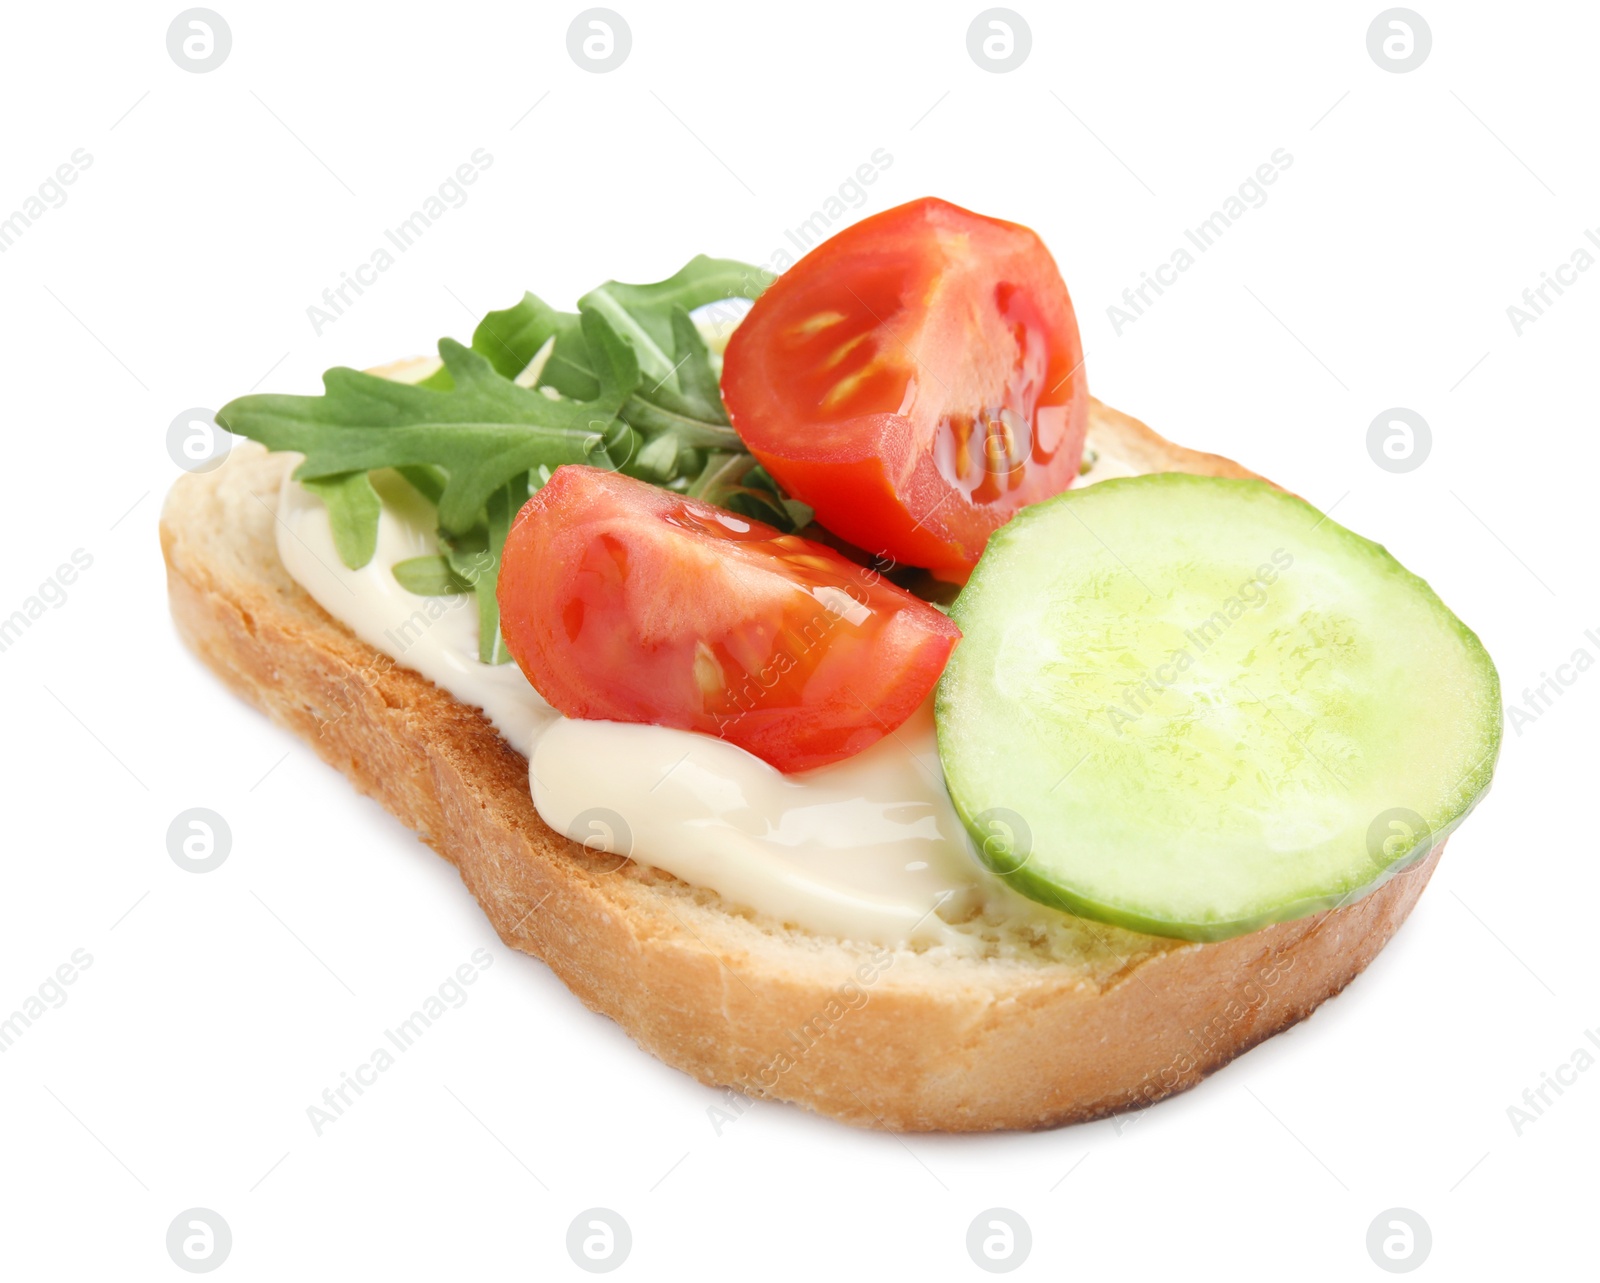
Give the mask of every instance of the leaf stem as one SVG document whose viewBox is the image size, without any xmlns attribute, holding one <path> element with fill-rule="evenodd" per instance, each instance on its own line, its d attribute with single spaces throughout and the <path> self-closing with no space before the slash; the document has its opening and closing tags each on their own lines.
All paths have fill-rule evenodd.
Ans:
<svg viewBox="0 0 1600 1283">
<path fill-rule="evenodd" d="M 689 497 L 715 503 L 713 496 L 720 487 L 736 485 L 755 463 L 753 455 L 742 453 L 713 453 L 708 455 L 704 468 L 686 492 Z"/>
</svg>

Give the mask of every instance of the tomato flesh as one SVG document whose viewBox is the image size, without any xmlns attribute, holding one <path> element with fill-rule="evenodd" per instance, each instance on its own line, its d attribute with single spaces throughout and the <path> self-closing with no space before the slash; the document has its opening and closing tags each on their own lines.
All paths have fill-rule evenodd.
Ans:
<svg viewBox="0 0 1600 1283">
<path fill-rule="evenodd" d="M 1019 508 L 1067 489 L 1078 473 L 1087 421 L 1087 391 L 1075 314 L 1055 262 L 1034 232 L 929 197 L 868 218 L 824 242 L 771 285 L 734 332 L 727 347 L 721 386 L 731 420 L 751 450 L 790 494 L 813 507 L 821 524 L 864 550 L 960 580 L 972 569 L 989 536 Z"/>
<path fill-rule="evenodd" d="M 560 468 L 520 512 L 504 544 L 497 591 L 506 645 L 535 688 L 554 708 L 571 717 L 657 724 L 718 735 L 788 772 L 811 769 L 860 752 L 897 728 L 931 692 L 960 633 L 942 613 L 833 550 L 741 516 L 605 470 L 570 464 Z"/>
</svg>

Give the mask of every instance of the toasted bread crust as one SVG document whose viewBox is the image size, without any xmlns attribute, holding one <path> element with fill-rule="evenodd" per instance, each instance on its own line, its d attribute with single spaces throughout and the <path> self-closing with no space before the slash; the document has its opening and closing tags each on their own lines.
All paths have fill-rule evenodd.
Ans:
<svg viewBox="0 0 1600 1283">
<path fill-rule="evenodd" d="M 215 472 L 181 478 L 166 501 L 160 526 L 172 613 L 184 641 L 237 693 L 289 728 L 454 864 L 506 943 L 543 960 L 585 1004 L 617 1021 L 644 1049 L 705 1083 L 801 1104 L 848 1123 L 897 1129 L 966 1131 L 1047 1127 L 1136 1108 L 1190 1087 L 1253 1045 L 1304 1018 L 1361 972 L 1404 920 L 1429 879 L 1443 848 L 1351 906 L 1219 943 L 1195 944 L 1141 937 L 1133 950 L 1110 944 L 1097 964 L 884 949 L 821 937 L 731 909 L 710 893 L 565 840 L 542 823 L 529 798 L 525 760 L 474 710 L 360 641 L 313 602 L 278 561 L 273 527 L 279 486 L 290 459 L 246 445 Z M 1232 461 L 1183 449 L 1096 401 L 1091 408 L 1090 444 L 1100 455 L 1093 476 L 1165 470 L 1229 476 L 1254 475 Z"/>
</svg>

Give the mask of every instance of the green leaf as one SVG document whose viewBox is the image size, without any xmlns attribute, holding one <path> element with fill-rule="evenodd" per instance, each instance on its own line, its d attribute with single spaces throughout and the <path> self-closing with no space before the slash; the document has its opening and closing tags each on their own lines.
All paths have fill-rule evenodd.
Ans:
<svg viewBox="0 0 1600 1283">
<path fill-rule="evenodd" d="M 604 314 L 621 336 L 634 344 L 646 383 L 673 378 L 674 360 L 667 355 L 677 349 L 672 332 L 672 313 L 676 308 L 687 312 L 724 299 L 755 299 L 763 292 L 762 269 L 731 259 L 712 259 L 698 253 L 669 277 L 646 285 L 632 285 L 612 279 L 578 299 L 578 312 L 588 307 Z"/>
<path fill-rule="evenodd" d="M 506 662 L 496 597 L 500 551 L 521 504 L 563 463 L 592 463 L 728 506 L 790 530 L 810 519 L 810 509 L 785 497 L 745 450 L 722 405 L 714 362 L 688 313 L 726 298 L 756 298 L 764 287 L 759 268 L 700 255 L 664 281 L 639 285 L 610 281 L 582 297 L 577 312 L 558 312 L 530 292 L 511 308 L 489 313 L 475 329 L 471 346 L 440 339 L 441 368 L 418 383 L 400 383 L 341 367 L 326 372 L 323 396 L 248 395 L 223 406 L 216 420 L 229 431 L 306 456 L 294 476 L 325 500 L 341 560 L 356 568 L 375 555 L 380 505 L 367 473 L 391 467 L 438 510 L 441 556 L 410 558 L 392 568 L 398 582 L 419 595 L 475 594 L 481 661 Z M 515 382 L 548 344 L 534 389 Z"/>
<path fill-rule="evenodd" d="M 600 392 L 596 400 L 607 402 L 615 398 L 620 406 L 639 386 L 642 376 L 641 366 L 634 350 L 603 317 L 592 310 L 580 311 L 582 330 L 589 356 L 589 366 L 598 381 Z"/>
<path fill-rule="evenodd" d="M 462 535 L 479 522 L 490 495 L 510 478 L 536 467 L 605 460 L 600 441 L 639 380 L 638 364 L 629 345 L 602 323 L 584 320 L 584 330 L 594 361 L 600 396 L 588 402 L 554 400 L 513 383 L 495 370 L 485 357 L 449 339 L 441 339 L 438 350 L 455 383 L 448 391 L 398 383 L 342 367 L 326 372 L 322 397 L 259 395 L 236 399 L 217 413 L 220 425 L 276 450 L 294 450 L 306 455 L 295 477 L 309 481 L 378 468 L 432 464 L 447 477 L 438 501 L 441 529 Z"/>
<path fill-rule="evenodd" d="M 500 630 L 497 592 L 500 555 L 512 521 L 531 493 L 549 480 L 548 470 L 521 474 L 496 491 L 487 502 L 485 522 L 460 537 L 443 537 L 444 555 L 414 558 L 395 566 L 396 579 L 408 590 L 423 595 L 474 594 L 478 619 L 479 661 L 498 665 L 511 659 Z"/>
<path fill-rule="evenodd" d="M 605 453 L 616 470 L 630 476 L 636 475 L 637 462 L 646 440 L 643 435 L 634 429 L 620 417 L 603 439 Z"/>
<path fill-rule="evenodd" d="M 714 259 L 699 254 L 670 278 L 649 284 L 631 284 L 609 281 L 578 300 L 580 309 L 587 305 L 608 309 L 612 307 L 628 315 L 662 358 L 675 349 L 671 317 L 674 308 L 689 312 L 707 304 L 733 298 L 757 299 L 765 287 L 761 269 L 734 260 Z M 642 355 L 640 364 L 648 373 L 650 366 Z M 671 368 L 671 361 L 666 361 L 662 373 Z M 618 331 L 633 337 L 624 327 Z"/>
<path fill-rule="evenodd" d="M 789 516 L 780 501 L 762 491 L 742 487 L 725 490 L 716 501 L 718 505 L 738 514 L 757 520 L 781 530 L 789 530 Z"/>
<path fill-rule="evenodd" d="M 715 496 L 728 487 L 736 486 L 741 478 L 754 464 L 753 458 L 745 453 L 713 453 L 708 455 L 702 470 L 687 490 L 689 497 L 712 503 L 719 501 Z"/>
<path fill-rule="evenodd" d="M 478 655 L 480 662 L 491 663 L 503 662 L 505 651 L 498 624 L 498 611 L 494 591 L 497 580 L 500 546 L 490 547 L 487 522 L 460 539 L 444 539 L 445 556 L 453 575 L 467 585 L 468 592 L 474 593 L 479 629 Z"/>
<path fill-rule="evenodd" d="M 711 366 L 709 352 L 701 335 L 685 309 L 674 306 L 670 316 L 679 388 L 689 404 L 704 411 L 703 417 L 725 424 L 729 421 L 721 399 L 719 382 Z"/>
<path fill-rule="evenodd" d="M 814 519 L 814 512 L 809 506 L 786 497 L 750 453 L 711 453 L 695 479 L 684 491 L 687 495 L 769 524 L 782 531 L 792 532 L 802 529 Z"/>
<path fill-rule="evenodd" d="M 491 563 L 492 557 L 488 549 L 488 533 L 486 522 L 464 536 L 456 537 L 445 536 L 441 538 L 445 557 L 452 573 L 472 591 Z"/>
<path fill-rule="evenodd" d="M 744 476 L 744 484 L 757 488 L 768 490 L 775 495 L 781 495 L 781 491 L 776 482 L 763 466 L 757 465 L 749 470 Z"/>
<path fill-rule="evenodd" d="M 437 506 L 442 495 L 448 478 L 441 468 L 430 465 L 404 465 L 395 470 L 426 499 Z"/>
<path fill-rule="evenodd" d="M 580 299 L 580 314 L 597 314 L 603 317 L 614 331 L 628 340 L 638 359 L 642 375 L 646 381 L 658 384 L 673 377 L 673 362 L 645 322 L 646 314 L 629 312 L 604 286 Z"/>
<path fill-rule="evenodd" d="M 423 596 L 461 595 L 472 592 L 472 585 L 454 572 L 445 555 L 426 555 L 412 558 L 396 563 L 392 569 L 395 579 L 406 591 Z"/>
<path fill-rule="evenodd" d="M 322 500 L 328 512 L 332 536 L 341 560 L 351 569 L 360 569 L 370 562 L 376 550 L 381 502 L 365 471 L 356 471 L 328 476 L 306 482 L 306 487 Z"/>
<path fill-rule="evenodd" d="M 517 378 L 549 340 L 555 338 L 555 349 L 547 360 L 538 383 L 556 388 L 562 395 L 581 400 L 593 400 L 599 395 L 599 384 L 587 356 L 579 314 L 555 311 L 529 292 L 512 308 L 489 313 L 473 332 L 472 347 L 487 358 L 497 371 L 509 379 Z"/>
<path fill-rule="evenodd" d="M 610 281 L 583 297 L 578 313 L 556 311 L 530 292 L 514 307 L 489 313 L 475 331 L 471 347 L 486 357 L 498 372 L 513 379 L 525 369 L 548 339 L 556 340 L 537 382 L 575 400 L 594 400 L 601 389 L 581 320 L 582 310 L 600 311 L 616 333 L 633 343 L 648 383 L 666 379 L 670 387 L 673 365 L 683 353 L 674 336 L 672 314 L 729 298 L 756 298 L 764 288 L 760 269 L 739 262 L 698 256 L 671 278 L 642 286 Z M 721 421 L 720 396 L 698 407 L 711 412 L 712 422 Z M 449 379 L 448 370 L 433 377 Z"/>
<path fill-rule="evenodd" d="M 554 347 L 544 366 L 539 382 L 541 386 L 549 387 L 564 396 L 577 399 L 593 399 L 598 393 L 599 383 L 580 323 L 574 326 L 563 325 L 556 333 Z"/>
<path fill-rule="evenodd" d="M 652 480 L 664 480 L 676 474 L 679 451 L 679 438 L 671 433 L 663 433 L 652 440 L 641 449 L 635 464 L 639 476 Z"/>
<path fill-rule="evenodd" d="M 738 451 L 743 449 L 742 442 L 735 431 L 724 423 L 698 416 L 664 385 L 653 393 L 642 389 L 626 402 L 621 412 L 627 421 L 642 432 L 649 434 L 668 432 L 680 436 L 685 444 L 703 448 Z"/>
<path fill-rule="evenodd" d="M 500 555 L 513 520 L 529 496 L 529 477 L 526 472 L 494 493 L 487 504 L 487 557 L 482 570 L 473 582 L 479 612 L 479 661 L 490 664 L 503 664 L 511 658 L 500 629 L 497 592 Z"/>
</svg>

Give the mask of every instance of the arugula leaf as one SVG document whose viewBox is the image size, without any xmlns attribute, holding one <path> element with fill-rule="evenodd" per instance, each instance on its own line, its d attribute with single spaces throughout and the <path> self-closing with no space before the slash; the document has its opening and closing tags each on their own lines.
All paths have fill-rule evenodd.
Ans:
<svg viewBox="0 0 1600 1283">
<path fill-rule="evenodd" d="M 583 296 L 577 313 L 558 312 L 530 293 L 511 308 L 489 313 L 474 333 L 472 346 L 502 374 L 514 380 L 550 341 L 553 345 L 537 381 L 567 398 L 592 399 L 599 395 L 600 381 L 588 334 L 598 322 L 586 318 L 596 313 L 607 329 L 627 342 L 640 360 L 641 383 L 620 412 L 633 428 L 653 439 L 664 432 L 679 436 L 681 446 L 737 451 L 744 448 L 729 424 L 705 344 L 689 318 L 688 309 L 732 297 L 753 297 L 761 291 L 757 270 L 745 264 L 699 256 L 665 281 L 642 285 L 610 282 Z M 651 480 L 665 480 L 654 467 L 645 467 L 639 474 Z M 657 446 L 651 460 L 670 454 L 667 446 Z"/>
<path fill-rule="evenodd" d="M 322 396 L 251 395 L 231 401 L 216 414 L 220 426 L 277 450 L 294 450 L 306 456 L 294 475 L 326 503 L 340 558 L 357 569 L 375 554 L 381 504 L 367 474 L 392 467 L 438 510 L 441 555 L 407 559 L 392 569 L 399 584 L 418 595 L 475 594 L 482 663 L 506 662 L 496 597 L 500 555 L 510 525 L 525 502 L 562 463 L 592 463 L 726 506 L 789 531 L 810 523 L 811 509 L 786 497 L 747 451 L 728 421 L 711 355 L 689 315 L 697 307 L 729 298 L 756 298 L 763 288 L 758 270 L 742 263 L 699 256 L 667 280 L 642 285 L 610 281 L 583 295 L 576 312 L 557 311 L 529 292 L 511 308 L 490 312 L 475 329 L 470 348 L 445 337 L 438 344 L 442 367 L 419 383 L 403 384 L 340 367 L 326 372 Z M 529 388 L 517 383 L 535 359 L 543 360 Z"/>
<path fill-rule="evenodd" d="M 538 381 L 566 397 L 590 401 L 599 394 L 599 381 L 580 320 L 584 311 L 600 312 L 616 333 L 634 345 L 645 383 L 675 388 L 674 368 L 683 351 L 672 316 L 677 309 L 686 313 L 703 305 L 731 298 L 757 298 L 763 289 L 758 268 L 732 260 L 714 259 L 701 255 L 664 281 L 640 285 L 610 281 L 583 296 L 577 313 L 556 311 L 530 292 L 514 307 L 489 313 L 475 330 L 471 345 L 508 378 L 515 378 L 553 336 L 555 344 Z M 694 405 L 667 407 L 687 417 L 727 424 L 712 376 L 709 396 Z"/>
<path fill-rule="evenodd" d="M 629 423 L 645 433 L 672 433 L 682 438 L 685 443 L 695 447 L 738 451 L 743 449 L 742 441 L 730 426 L 711 419 L 699 417 L 695 407 L 684 403 L 683 399 L 663 386 L 653 391 L 641 390 L 625 404 L 622 413 Z"/>
<path fill-rule="evenodd" d="M 555 347 L 545 365 L 540 382 L 575 400 L 592 400 L 599 395 L 600 386 L 585 345 L 580 314 L 555 311 L 530 292 L 519 303 L 508 309 L 489 313 L 473 332 L 472 348 L 486 357 L 499 373 L 513 380 L 527 367 L 547 341 L 555 339 Z"/>
<path fill-rule="evenodd" d="M 423 596 L 463 595 L 472 591 L 472 585 L 454 572 L 446 556 L 440 554 L 414 557 L 396 563 L 391 569 L 394 577 L 406 591 Z"/>
<path fill-rule="evenodd" d="M 483 663 L 505 663 L 510 657 L 500 630 L 497 592 L 501 553 L 511 526 L 517 514 L 530 496 L 530 476 L 524 472 L 496 491 L 487 503 L 487 557 L 473 584 L 479 611 L 479 658 Z"/>
<path fill-rule="evenodd" d="M 581 317 L 575 314 L 558 314 L 560 322 L 553 331 L 554 344 L 539 381 L 541 386 L 549 387 L 563 396 L 578 399 L 592 398 L 598 388 L 598 381 L 581 327 L 572 323 L 570 317 Z"/>
<path fill-rule="evenodd" d="M 294 475 L 328 502 L 336 546 L 344 563 L 357 568 L 369 562 L 375 548 L 380 505 L 366 473 L 392 466 L 436 505 L 450 571 L 470 585 L 477 598 L 481 659 L 492 664 L 506 661 L 495 598 L 499 553 L 511 518 L 528 496 L 530 470 L 580 462 L 612 466 L 605 443 L 631 431 L 615 417 L 639 383 L 639 369 L 631 348 L 597 313 L 580 319 L 599 394 L 588 401 L 555 400 L 515 384 L 497 371 L 486 357 L 445 338 L 438 347 L 452 385 L 448 388 L 401 384 L 348 369 L 333 369 L 324 376 L 325 395 L 318 397 L 264 395 L 239 398 L 218 411 L 218 422 L 275 450 L 296 450 L 306 457 Z"/>
<path fill-rule="evenodd" d="M 555 400 L 518 386 L 495 371 L 485 357 L 449 339 L 441 339 L 438 349 L 455 385 L 448 390 L 398 383 L 341 367 L 326 372 L 322 397 L 259 395 L 236 399 L 218 411 L 218 424 L 277 450 L 296 450 L 307 456 L 294 475 L 303 482 L 385 467 L 429 465 L 444 469 L 445 481 L 438 501 L 441 530 L 463 535 L 479 522 L 490 495 L 511 477 L 535 467 L 606 460 L 602 443 L 619 410 L 637 385 L 640 373 L 631 348 L 597 318 L 584 318 L 584 328 L 600 384 L 600 396 L 588 402 Z"/>
<path fill-rule="evenodd" d="M 436 506 L 442 496 L 448 476 L 439 468 L 432 465 L 404 465 L 395 470 L 406 480 L 425 498 Z"/>
<path fill-rule="evenodd" d="M 354 569 L 362 568 L 371 561 L 376 549 L 381 502 L 365 471 L 355 471 L 308 480 L 303 484 L 322 500 L 328 512 L 332 536 L 339 555 L 346 565 Z"/>
<path fill-rule="evenodd" d="M 669 480 L 679 471 L 680 439 L 672 432 L 663 432 L 645 445 L 638 454 L 634 469 L 642 478 L 662 482 Z"/>
<path fill-rule="evenodd" d="M 674 362 L 665 356 L 676 349 L 671 315 L 675 308 L 688 312 L 710 303 L 733 298 L 757 299 L 763 289 L 760 270 L 744 263 L 698 255 L 670 278 L 658 282 L 639 285 L 610 281 L 579 299 L 580 310 L 587 306 L 605 312 L 621 334 L 640 348 L 640 365 L 646 376 L 662 377 L 672 372 Z"/>
<path fill-rule="evenodd" d="M 702 470 L 685 491 L 688 495 L 766 523 L 784 531 L 797 531 L 810 524 L 815 512 L 807 505 L 783 496 L 768 473 L 748 453 L 714 453 L 709 455 Z"/>
<path fill-rule="evenodd" d="M 478 661 L 488 664 L 502 664 L 510 658 L 501 636 L 496 593 L 499 559 L 504 534 L 500 535 L 501 543 L 492 543 L 490 524 L 486 521 L 464 536 L 454 537 L 441 532 L 441 542 L 445 549 L 444 558 L 452 579 L 464 585 L 464 591 L 473 595 L 478 619 Z"/>
<path fill-rule="evenodd" d="M 728 417 L 721 399 L 719 382 L 711 367 L 709 351 L 699 331 L 683 306 L 674 306 L 670 315 L 674 352 L 677 357 L 678 382 L 686 402 L 704 412 L 704 417 L 724 424 L 728 424 Z"/>
<path fill-rule="evenodd" d="M 486 521 L 463 537 L 447 541 L 444 555 L 416 557 L 396 564 L 392 570 L 398 582 L 410 592 L 431 596 L 474 594 L 479 622 L 479 661 L 498 665 L 511 659 L 500 630 L 497 594 L 500 553 L 513 520 L 531 493 L 548 481 L 549 470 L 519 474 L 493 494 L 486 505 Z"/>
</svg>

